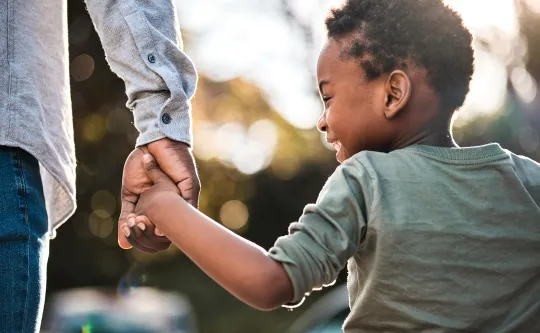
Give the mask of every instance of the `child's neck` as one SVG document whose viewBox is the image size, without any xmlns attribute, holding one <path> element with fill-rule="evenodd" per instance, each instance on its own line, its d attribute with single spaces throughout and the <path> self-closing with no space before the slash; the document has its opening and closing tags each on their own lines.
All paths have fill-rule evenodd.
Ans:
<svg viewBox="0 0 540 333">
<path fill-rule="evenodd" d="M 427 129 L 417 132 L 410 136 L 405 136 L 401 138 L 392 144 L 389 150 L 390 151 L 401 149 L 413 145 L 425 145 L 441 147 L 458 147 L 453 138 L 449 130 L 441 131 L 433 131 L 433 129 Z"/>
<path fill-rule="evenodd" d="M 409 114 L 410 118 L 404 123 L 404 130 L 392 143 L 389 148 L 389 151 L 399 150 L 412 145 L 423 145 L 441 147 L 458 147 L 451 133 L 451 128 L 453 115 L 448 116 L 443 113 L 436 107 L 430 107 L 432 103 L 425 103 L 420 107 L 411 107 Z"/>
</svg>

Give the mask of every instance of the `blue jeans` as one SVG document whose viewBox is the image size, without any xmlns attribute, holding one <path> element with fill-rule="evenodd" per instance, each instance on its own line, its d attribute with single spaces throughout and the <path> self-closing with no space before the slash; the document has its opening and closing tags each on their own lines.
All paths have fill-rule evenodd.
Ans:
<svg viewBox="0 0 540 333">
<path fill-rule="evenodd" d="M 0 146 L 0 333 L 35 333 L 39 332 L 43 306 L 46 281 L 46 270 L 49 248 L 47 215 L 38 161 L 31 155 L 22 149 Z"/>
</svg>

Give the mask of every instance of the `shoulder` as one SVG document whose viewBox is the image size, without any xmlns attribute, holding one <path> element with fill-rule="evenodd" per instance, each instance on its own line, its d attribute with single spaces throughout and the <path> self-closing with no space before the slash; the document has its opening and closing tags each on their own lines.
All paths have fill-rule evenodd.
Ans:
<svg viewBox="0 0 540 333">
<path fill-rule="evenodd" d="M 352 196 L 357 198 L 364 197 L 370 197 L 373 190 L 373 179 L 371 174 L 365 164 L 360 160 L 353 157 L 345 161 L 340 165 L 339 165 L 326 182 L 319 195 L 318 202 L 324 201 L 330 198 L 342 198 Z"/>
<path fill-rule="evenodd" d="M 521 181 L 527 184 L 535 185 L 540 186 L 540 163 L 537 162 L 528 157 L 516 154 L 510 151 L 505 149 L 511 160 L 517 175 Z"/>
<path fill-rule="evenodd" d="M 358 169 L 363 169 L 372 181 L 376 182 L 382 179 L 387 179 L 391 180 L 396 179 L 403 179 L 408 173 L 412 173 L 416 174 L 418 170 L 424 167 L 423 163 L 424 159 L 419 155 L 413 154 L 406 150 L 397 150 L 389 153 L 385 153 L 370 151 L 364 151 L 357 154 L 346 161 Z"/>
<path fill-rule="evenodd" d="M 348 159 L 338 166 L 334 172 L 327 181 L 327 185 L 330 182 L 339 180 L 344 181 L 351 181 L 361 183 L 369 183 L 373 179 L 370 171 L 369 164 L 365 161 L 361 159 L 356 158 L 356 155 Z"/>
</svg>

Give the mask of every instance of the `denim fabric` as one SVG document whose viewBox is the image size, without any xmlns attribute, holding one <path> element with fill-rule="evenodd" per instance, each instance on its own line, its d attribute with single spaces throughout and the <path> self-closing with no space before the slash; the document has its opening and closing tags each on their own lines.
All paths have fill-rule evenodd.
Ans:
<svg viewBox="0 0 540 333">
<path fill-rule="evenodd" d="M 49 247 L 49 241 L 47 235 L 48 223 L 39 164 L 34 157 L 22 149 L 0 146 L 0 333 L 38 333 L 39 329 L 43 307 L 47 263 Z"/>
</svg>

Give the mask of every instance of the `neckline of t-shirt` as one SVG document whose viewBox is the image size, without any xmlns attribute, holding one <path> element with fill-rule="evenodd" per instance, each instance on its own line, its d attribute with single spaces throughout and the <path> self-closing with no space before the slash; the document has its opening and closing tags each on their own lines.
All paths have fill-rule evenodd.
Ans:
<svg viewBox="0 0 540 333">
<path fill-rule="evenodd" d="M 486 145 L 466 147 L 443 147 L 423 145 L 414 145 L 404 148 L 405 151 L 416 152 L 425 155 L 429 155 L 438 159 L 447 161 L 463 163 L 467 164 L 491 161 L 509 158 L 508 153 L 497 143 L 491 143 Z"/>
</svg>

